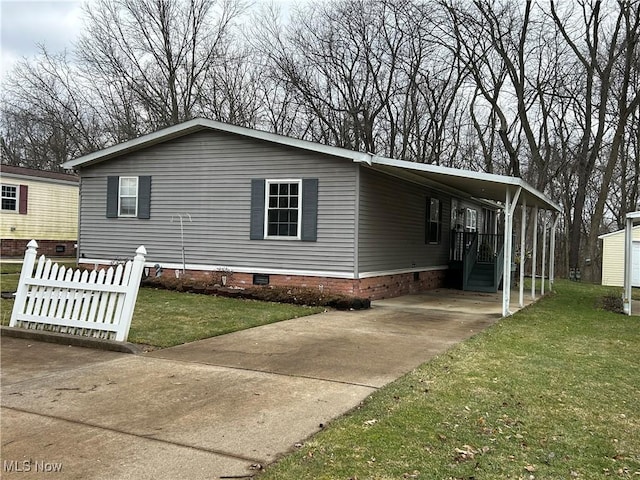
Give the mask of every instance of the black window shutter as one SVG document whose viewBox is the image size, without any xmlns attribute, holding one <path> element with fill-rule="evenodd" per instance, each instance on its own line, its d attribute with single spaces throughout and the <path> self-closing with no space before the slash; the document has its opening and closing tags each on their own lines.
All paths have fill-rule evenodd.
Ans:
<svg viewBox="0 0 640 480">
<path fill-rule="evenodd" d="M 119 176 L 108 176 L 107 179 L 107 195 L 106 218 L 118 218 L 118 205 L 119 183 Z"/>
<path fill-rule="evenodd" d="M 301 240 L 313 242 L 317 241 L 317 224 L 318 202 L 318 179 L 302 179 L 302 213 Z"/>
<path fill-rule="evenodd" d="M 28 208 L 28 185 L 19 185 L 19 203 L 18 208 L 19 214 L 27 214 Z"/>
<path fill-rule="evenodd" d="M 138 179 L 138 214 L 137 218 L 142 219 L 149 219 L 150 217 L 151 186 L 151 176 L 140 176 Z"/>
<path fill-rule="evenodd" d="M 260 240 L 264 239 L 265 204 L 265 179 L 252 179 L 251 184 L 251 197 L 250 240 Z"/>
</svg>

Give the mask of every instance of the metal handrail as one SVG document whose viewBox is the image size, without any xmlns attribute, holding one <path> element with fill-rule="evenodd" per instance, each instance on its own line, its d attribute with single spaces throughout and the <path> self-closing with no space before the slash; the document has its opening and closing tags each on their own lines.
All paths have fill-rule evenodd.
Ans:
<svg viewBox="0 0 640 480">
<path fill-rule="evenodd" d="M 471 242 L 465 250 L 463 262 L 463 290 L 467 289 L 468 282 L 472 269 L 476 262 L 477 258 L 477 249 L 478 237 L 477 235 L 473 235 Z"/>
</svg>

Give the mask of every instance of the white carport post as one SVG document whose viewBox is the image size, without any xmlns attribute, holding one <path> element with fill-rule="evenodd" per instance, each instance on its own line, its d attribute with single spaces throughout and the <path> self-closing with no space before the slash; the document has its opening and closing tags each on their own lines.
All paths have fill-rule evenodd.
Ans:
<svg viewBox="0 0 640 480">
<path fill-rule="evenodd" d="M 632 260 L 632 240 L 634 220 L 640 220 L 640 211 L 631 212 L 626 215 L 625 242 L 624 261 L 624 282 L 623 305 L 623 310 L 628 316 L 632 315 Z"/>
<path fill-rule="evenodd" d="M 532 265 L 532 275 L 531 298 L 534 301 L 536 297 L 536 285 L 537 251 L 537 246 L 538 224 L 538 207 L 535 205 L 533 214 L 534 218 L 533 235 Z"/>
<path fill-rule="evenodd" d="M 519 304 L 520 308 L 524 308 L 524 279 L 525 261 L 526 257 L 525 253 L 526 245 L 526 198 L 523 198 L 522 208 L 521 227 L 520 252 L 520 267 L 519 290 Z"/>
<path fill-rule="evenodd" d="M 557 226 L 559 221 L 559 215 L 556 213 L 554 217 L 551 230 L 550 247 L 549 270 L 549 290 L 553 292 L 553 287 L 555 279 L 555 243 Z"/>
<path fill-rule="evenodd" d="M 513 216 L 522 188 L 519 186 L 512 200 L 510 189 L 508 186 L 506 192 L 505 205 L 504 209 L 505 213 L 504 250 L 503 277 L 503 306 L 502 313 L 504 318 L 512 313 L 509 311 L 511 288 L 511 267 L 512 247 L 513 241 L 512 237 L 513 233 Z"/>
<path fill-rule="evenodd" d="M 547 242 L 547 228 L 548 224 L 546 211 L 544 215 L 543 226 L 543 240 L 542 251 L 541 280 L 541 295 L 544 296 L 545 292 L 545 274 L 546 264 Z"/>
</svg>

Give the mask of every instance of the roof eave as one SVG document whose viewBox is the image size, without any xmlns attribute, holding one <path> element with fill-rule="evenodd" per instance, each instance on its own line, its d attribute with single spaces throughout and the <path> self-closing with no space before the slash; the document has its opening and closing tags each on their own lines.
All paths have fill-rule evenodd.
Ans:
<svg viewBox="0 0 640 480">
<path fill-rule="evenodd" d="M 598 236 L 598 239 L 601 240 L 608 237 L 624 233 L 626 229 L 622 229 L 604 234 Z M 632 227 L 634 231 L 635 230 L 640 229 L 640 225 L 636 225 Z M 639 217 L 636 218 L 640 218 L 640 215 Z"/>
<path fill-rule="evenodd" d="M 201 118 L 197 118 L 102 150 L 63 163 L 62 167 L 68 169 L 78 169 L 107 160 L 192 133 L 205 129 L 210 129 L 239 135 L 290 147 L 351 160 L 357 163 L 363 163 L 371 166 L 375 164 L 440 175 L 509 186 L 521 187 L 541 205 L 545 208 L 561 212 L 561 207 L 531 186 L 519 178 L 452 168 L 429 164 L 424 164 L 376 156 L 368 153 L 363 153 L 342 148 L 329 146 L 272 133 L 223 123 Z M 484 200 L 500 200 L 492 197 Z"/>
<path fill-rule="evenodd" d="M 62 168 L 71 169 L 81 168 L 104 161 L 196 132 L 201 130 L 208 129 L 241 135 L 247 137 L 296 148 L 352 160 L 356 162 L 364 162 L 370 164 L 373 156 L 370 154 L 353 151 L 342 148 L 329 146 L 272 133 L 223 123 L 201 118 L 197 118 L 126 142 L 71 160 L 62 164 Z"/>
</svg>

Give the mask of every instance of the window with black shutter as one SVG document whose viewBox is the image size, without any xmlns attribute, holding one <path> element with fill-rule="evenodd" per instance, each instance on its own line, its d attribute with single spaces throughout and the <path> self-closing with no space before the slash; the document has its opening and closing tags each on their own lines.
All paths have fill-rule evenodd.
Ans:
<svg viewBox="0 0 640 480">
<path fill-rule="evenodd" d="M 127 218 L 150 219 L 151 189 L 151 176 L 109 176 L 107 179 L 107 203 L 106 214 L 107 218 Z"/>
<path fill-rule="evenodd" d="M 250 236 L 251 240 L 270 239 L 285 239 L 290 240 L 317 241 L 317 219 L 318 179 L 253 179 L 252 183 L 251 200 L 251 223 Z"/>
</svg>

